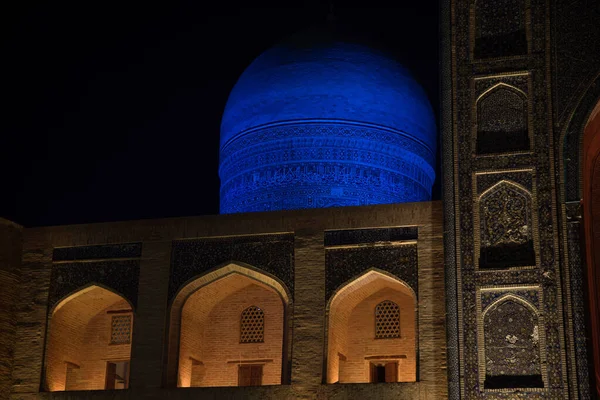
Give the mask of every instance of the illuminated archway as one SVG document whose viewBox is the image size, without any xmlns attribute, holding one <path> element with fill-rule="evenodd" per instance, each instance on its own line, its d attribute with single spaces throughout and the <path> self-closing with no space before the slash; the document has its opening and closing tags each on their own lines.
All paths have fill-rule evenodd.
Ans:
<svg viewBox="0 0 600 400">
<path fill-rule="evenodd" d="M 247 266 L 231 263 L 196 278 L 184 286 L 176 296 L 171 307 L 169 342 L 169 357 L 168 384 L 175 382 L 178 387 L 235 386 L 256 385 L 276 385 L 286 381 L 288 316 L 289 296 L 287 289 L 276 278 Z"/>
<path fill-rule="evenodd" d="M 45 389 L 51 391 L 126 389 L 129 383 L 129 364 L 131 349 L 133 315 L 132 306 L 125 298 L 109 289 L 94 284 L 78 290 L 57 303 L 50 313 L 45 362 Z"/>
<path fill-rule="evenodd" d="M 416 309 L 417 305 L 415 293 L 407 284 L 392 276 L 377 270 L 370 270 L 339 289 L 331 299 L 328 306 L 327 351 L 327 383 L 405 382 L 416 382 L 417 370 L 416 346 L 417 342 Z"/>
</svg>

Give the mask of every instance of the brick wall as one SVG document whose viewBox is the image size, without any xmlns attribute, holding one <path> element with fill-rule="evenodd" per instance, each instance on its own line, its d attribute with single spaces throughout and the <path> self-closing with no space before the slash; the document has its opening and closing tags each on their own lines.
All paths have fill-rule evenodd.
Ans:
<svg viewBox="0 0 600 400">
<path fill-rule="evenodd" d="M 28 229 L 24 230 L 23 255 L 21 269 L 22 279 L 16 311 L 16 334 L 14 364 L 14 382 L 10 400 L 59 399 L 165 399 L 180 400 L 196 398 L 217 399 L 336 398 L 446 399 L 445 307 L 442 235 L 442 211 L 440 202 L 421 203 L 228 215 Z M 273 385 L 256 388 L 220 387 L 177 388 L 177 362 L 172 386 L 160 379 L 166 373 L 170 355 L 165 335 L 170 316 L 167 299 L 171 254 L 171 243 L 174 239 L 271 233 L 275 232 L 294 232 L 295 289 L 290 299 L 293 303 L 293 317 L 291 321 L 291 385 Z M 419 382 L 377 385 L 363 384 L 323 385 L 326 350 L 325 323 L 326 319 L 324 230 L 399 226 L 418 225 L 419 291 Z M 129 242 L 143 242 L 143 253 L 140 266 L 139 291 L 132 347 L 131 374 L 131 387 L 128 391 L 105 392 L 40 392 L 44 352 L 47 316 L 53 247 Z"/>
<path fill-rule="evenodd" d="M 366 357 L 402 355 L 407 358 L 389 360 L 399 362 L 398 377 L 399 382 L 416 381 L 415 301 L 413 294 L 405 285 L 373 271 L 347 285 L 332 299 L 329 314 L 327 383 L 364 383 L 370 380 L 369 366 L 371 361 Z M 387 339 L 375 339 L 375 306 L 385 300 L 394 301 L 400 308 L 401 338 Z"/>
<path fill-rule="evenodd" d="M 18 295 L 19 271 L 21 252 L 21 234 L 22 228 L 15 224 L 0 218 L 0 399 L 3 400 L 7 399 L 12 385 L 12 376 L 15 334 L 17 323 L 15 316 L 15 312 Z"/>
<path fill-rule="evenodd" d="M 46 355 L 46 385 L 48 391 L 61 391 L 66 389 L 66 380 L 67 362 L 79 367 L 76 372 L 76 379 L 72 379 L 69 385 L 68 390 L 102 390 L 105 386 L 106 361 L 117 361 L 130 359 L 131 344 L 111 345 L 110 340 L 112 314 L 107 313 L 114 310 L 131 310 L 129 303 L 116 294 L 99 287 L 94 286 L 79 292 L 57 305 L 50 321 Z"/>
<path fill-rule="evenodd" d="M 264 285 L 238 274 L 232 274 L 200 289 L 190 296 L 183 307 L 181 329 L 179 372 L 180 386 L 236 386 L 238 382 L 238 364 L 231 361 L 239 360 L 263 360 L 263 385 L 281 384 L 283 332 L 283 303 L 277 292 Z M 240 343 L 240 316 L 245 309 L 253 305 L 261 308 L 264 312 L 264 343 Z"/>
</svg>

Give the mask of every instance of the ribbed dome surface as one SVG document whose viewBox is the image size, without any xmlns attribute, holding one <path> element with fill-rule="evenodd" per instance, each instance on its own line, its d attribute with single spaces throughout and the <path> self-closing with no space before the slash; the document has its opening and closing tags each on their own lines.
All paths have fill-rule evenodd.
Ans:
<svg viewBox="0 0 600 400">
<path fill-rule="evenodd" d="M 308 31 L 293 37 L 260 55 L 244 72 L 230 94 L 222 120 L 220 169 L 222 213 L 388 203 L 429 200 L 434 177 L 436 131 L 433 113 L 424 91 L 403 66 L 380 50 L 318 31 Z"/>
</svg>

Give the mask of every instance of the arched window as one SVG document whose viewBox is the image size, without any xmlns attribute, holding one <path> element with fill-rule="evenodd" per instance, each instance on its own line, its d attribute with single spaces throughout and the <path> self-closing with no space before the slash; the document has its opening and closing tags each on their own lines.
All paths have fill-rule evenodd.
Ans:
<svg viewBox="0 0 600 400">
<path fill-rule="evenodd" d="M 377 305 L 375 309 L 375 338 L 379 339 L 400 338 L 400 310 L 397 304 L 389 300 L 385 300 Z"/>
<path fill-rule="evenodd" d="M 264 342 L 264 313 L 262 309 L 256 306 L 250 306 L 243 311 L 241 315 L 240 332 L 240 343 L 260 343 Z"/>
</svg>

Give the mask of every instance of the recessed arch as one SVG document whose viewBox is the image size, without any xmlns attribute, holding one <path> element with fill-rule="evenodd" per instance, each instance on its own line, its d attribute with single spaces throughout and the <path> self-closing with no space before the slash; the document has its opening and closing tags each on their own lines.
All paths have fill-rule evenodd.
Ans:
<svg viewBox="0 0 600 400">
<path fill-rule="evenodd" d="M 476 101 L 477 123 L 476 146 L 477 154 L 484 154 L 501 153 L 530 150 L 530 141 L 528 125 L 528 105 L 526 93 L 520 89 L 502 82 L 493 86 L 480 95 Z"/>
<path fill-rule="evenodd" d="M 482 313 L 482 318 L 492 309 L 497 306 L 506 301 L 514 301 L 519 303 L 526 307 L 533 312 L 537 314 L 538 312 L 537 308 L 528 301 L 519 296 L 512 294 L 505 294 L 490 304 L 485 309 Z"/>
<path fill-rule="evenodd" d="M 493 302 L 483 312 L 481 317 L 483 328 L 480 346 L 483 350 L 483 357 L 480 362 L 484 369 L 479 381 L 487 389 L 522 388 L 540 388 L 545 387 L 542 354 L 542 349 L 544 345 L 544 328 L 538 310 L 528 301 L 512 294 L 506 294 Z"/>
<path fill-rule="evenodd" d="M 378 369 L 385 369 L 385 382 L 410 382 L 416 380 L 417 372 L 417 299 L 414 290 L 405 282 L 391 274 L 376 268 L 372 268 L 344 284 L 334 292 L 327 304 L 326 327 L 326 383 L 351 383 L 382 382 L 383 376 L 378 377 Z M 399 307 L 399 319 L 401 323 L 398 334 L 382 338 L 376 337 L 376 307 L 385 302 L 396 303 Z M 365 350 L 368 345 L 369 350 L 368 355 Z"/>
<path fill-rule="evenodd" d="M 121 294 L 110 288 L 95 282 L 92 282 L 70 293 L 57 302 L 49 309 L 46 348 L 44 360 L 44 390 L 52 391 L 126 389 L 129 382 L 129 360 L 130 360 L 134 312 L 131 302 Z"/>
<path fill-rule="evenodd" d="M 536 259 L 532 233 L 534 224 L 533 203 L 531 192 L 521 185 L 510 180 L 502 180 L 481 193 L 478 200 L 478 208 L 476 220 L 479 229 L 478 254 L 479 252 L 478 267 L 482 269 L 490 268 L 531 267 L 536 266 Z"/>
<path fill-rule="evenodd" d="M 289 323 L 291 303 L 290 292 L 280 280 L 261 270 L 240 262 L 227 262 L 186 282 L 177 292 L 170 306 L 169 331 L 167 349 L 166 384 L 171 387 L 206 386 L 234 386 L 239 384 L 237 368 L 251 360 L 259 360 L 263 370 L 262 384 L 276 384 L 287 383 L 288 378 L 287 363 L 289 356 Z M 264 341 L 241 341 L 241 313 L 252 306 L 258 306 L 264 314 Z M 208 351 L 214 343 L 209 346 L 206 341 L 218 341 L 221 350 L 218 354 Z M 222 325 L 220 331 L 228 333 L 220 336 L 213 331 Z M 217 375 L 223 379 L 216 379 Z"/>
<path fill-rule="evenodd" d="M 123 298 L 128 303 L 131 309 L 135 314 L 135 308 L 132 302 L 125 295 L 114 289 L 110 287 L 98 282 L 92 281 L 87 284 L 80 287 L 72 291 L 57 301 L 50 307 L 49 312 L 49 317 L 58 310 L 69 301 L 95 288 L 101 288 L 105 290 Z"/>
</svg>

